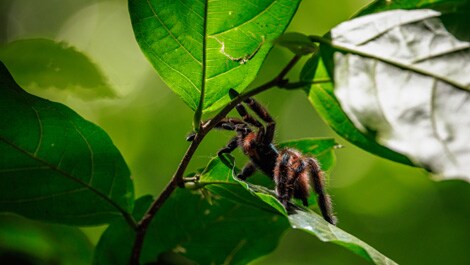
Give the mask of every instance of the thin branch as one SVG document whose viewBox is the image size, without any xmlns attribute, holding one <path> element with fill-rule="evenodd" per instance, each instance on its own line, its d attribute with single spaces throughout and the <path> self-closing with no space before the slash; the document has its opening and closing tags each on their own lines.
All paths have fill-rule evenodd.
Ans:
<svg viewBox="0 0 470 265">
<path fill-rule="evenodd" d="M 292 90 L 304 88 L 308 86 L 309 87 L 315 84 L 328 83 L 333 82 L 329 79 L 316 79 L 318 80 L 306 81 L 301 81 L 292 83 L 288 83 L 280 87 L 282 89 L 288 90 Z"/>
<path fill-rule="evenodd" d="M 172 178 L 158 198 L 153 202 L 139 223 L 136 230 L 136 236 L 131 254 L 130 265 L 139 265 L 139 260 L 145 237 L 147 230 L 153 218 L 164 203 L 170 196 L 177 187 L 184 187 L 184 173 L 199 145 L 210 130 L 234 108 L 238 104 L 249 97 L 253 96 L 273 87 L 278 86 L 282 87 L 286 83 L 285 76 L 295 65 L 302 56 L 296 55 L 291 60 L 274 79 L 254 89 L 240 95 L 227 104 L 214 118 L 205 123 L 201 124 L 192 141 L 176 170 Z"/>
</svg>

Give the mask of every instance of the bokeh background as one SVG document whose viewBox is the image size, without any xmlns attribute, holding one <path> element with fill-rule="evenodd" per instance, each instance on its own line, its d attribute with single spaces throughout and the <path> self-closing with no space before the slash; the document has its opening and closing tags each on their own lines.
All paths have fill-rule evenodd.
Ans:
<svg viewBox="0 0 470 265">
<path fill-rule="evenodd" d="M 161 80 L 142 54 L 134 38 L 125 0 L 0 0 L 0 51 L 10 42 L 23 39 L 44 38 L 64 42 L 87 55 L 106 79 L 94 87 L 65 81 L 62 87 L 49 87 L 24 73 L 35 69 L 23 68 L 12 73 L 27 91 L 39 96 L 64 103 L 106 130 L 122 153 L 130 168 L 134 179 L 137 197 L 147 194 L 157 195 L 169 180 L 188 145 L 184 138 L 191 129 L 192 112 Z M 318 116 L 302 91 L 283 91 L 274 89 L 257 96 L 268 108 L 279 124 L 276 139 L 281 141 L 307 137 L 333 137 L 345 147 L 337 150 L 337 164 L 329 180 L 329 188 L 341 228 L 363 240 L 400 264 L 470 264 L 470 185 L 459 181 L 435 182 L 422 170 L 387 161 L 359 149 L 335 134 Z M 323 243 L 311 236 L 298 231 L 289 231 L 272 254 L 255 261 L 254 264 L 369 264 L 366 261 L 336 245 Z M 347 19 L 370 1 L 363 0 L 304 0 L 288 29 L 308 34 L 322 34 L 335 25 Z M 10 216 L 0 218 L 0 255 L 20 237 L 35 238 L 36 234 L 46 235 L 51 230 L 56 230 L 65 235 L 68 228 L 56 225 L 45 225 L 25 220 L 11 220 Z M 230 138 L 230 133 L 210 133 L 196 154 L 188 171 L 203 167 Z M 276 47 L 271 52 L 252 87 L 273 77 L 292 55 L 288 51 Z M 51 249 L 47 240 L 37 240 L 22 248 L 34 248 L 40 262 L 23 264 L 48 264 L 44 251 L 63 256 L 60 249 Z M 105 226 L 81 229 L 87 234 L 79 244 L 96 244 Z M 77 251 L 68 254 L 72 264 L 90 261 L 91 255 Z M 75 245 L 64 236 L 60 245 Z M 85 98 L 80 91 L 99 91 Z M 299 74 L 297 68 L 291 73 L 293 78 Z M 50 74 L 46 71 L 41 73 L 44 79 Z M 237 162 L 245 159 L 237 153 Z M 82 74 L 77 66 L 77 77 Z M 16 61 L 11 59 L 8 68 Z"/>
</svg>

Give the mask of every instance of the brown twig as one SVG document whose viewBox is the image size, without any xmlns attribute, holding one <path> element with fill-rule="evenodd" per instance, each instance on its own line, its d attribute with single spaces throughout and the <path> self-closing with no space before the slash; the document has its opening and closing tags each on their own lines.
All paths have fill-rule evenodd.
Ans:
<svg viewBox="0 0 470 265">
<path fill-rule="evenodd" d="M 238 104 L 249 97 L 253 96 L 275 86 L 284 86 L 288 81 L 284 78 L 287 74 L 295 65 L 302 56 L 296 55 L 291 60 L 274 79 L 254 89 L 242 94 L 235 98 L 216 115 L 212 119 L 205 123 L 201 124 L 199 129 L 183 157 L 172 178 L 163 191 L 159 196 L 151 205 L 139 223 L 136 229 L 136 236 L 130 259 L 130 265 L 139 265 L 139 260 L 145 237 L 147 230 L 152 220 L 165 201 L 169 198 L 173 191 L 178 187 L 184 187 L 184 173 L 194 153 L 197 149 L 199 145 L 210 130 L 214 128 L 217 123 L 222 119 Z"/>
</svg>

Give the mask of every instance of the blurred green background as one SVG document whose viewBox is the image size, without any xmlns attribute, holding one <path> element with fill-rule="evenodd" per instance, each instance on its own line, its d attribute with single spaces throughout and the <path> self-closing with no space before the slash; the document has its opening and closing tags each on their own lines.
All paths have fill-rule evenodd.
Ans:
<svg viewBox="0 0 470 265">
<path fill-rule="evenodd" d="M 86 118 L 98 124 L 107 131 L 127 161 L 134 179 L 137 197 L 147 194 L 157 195 L 169 180 L 188 144 L 183 138 L 191 130 L 192 112 L 161 80 L 142 54 L 134 38 L 125 0 L 0 0 L 0 54 L 16 79 L 26 90 L 36 95 L 66 104 Z M 424 171 L 387 161 L 360 150 L 342 139 L 326 126 L 309 103 L 303 91 L 287 92 L 273 89 L 258 96 L 278 122 L 277 142 L 305 137 L 334 137 L 345 147 L 337 151 L 337 164 L 330 178 L 329 187 L 341 228 L 363 240 L 400 264 L 470 264 L 470 185 L 459 181 L 433 182 Z M 67 62 L 73 67 L 69 70 L 79 78 L 56 82 L 58 74 L 25 62 L 15 55 L 8 43 L 19 40 L 43 38 L 62 41 L 88 56 L 102 77 L 85 82 L 79 76 L 88 76 L 72 58 Z M 275 252 L 254 262 L 254 264 L 367 264 L 364 260 L 336 245 L 322 243 L 317 239 L 298 231 L 289 231 Z M 347 19 L 370 1 L 362 0 L 344 0 L 322 1 L 304 0 L 288 30 L 311 34 L 322 34 L 335 25 Z M 197 152 L 187 172 L 204 166 L 230 138 L 230 133 L 213 132 L 206 139 Z M 271 78 L 279 71 L 291 56 L 289 51 L 274 47 L 253 86 Z M 9 226 L 8 217 L 0 223 L 0 256 L 13 243 L 11 235 L 19 232 Z M 96 243 L 105 227 L 83 228 L 92 245 Z M 35 227 L 34 231 L 66 228 L 55 225 L 50 226 L 31 222 L 26 227 Z M 74 252 L 79 257 L 76 264 L 90 259 L 88 255 Z M 48 57 L 48 49 L 41 49 L 31 54 Z M 47 246 L 47 240 L 38 240 L 35 244 Z M 300 71 L 297 67 L 291 74 L 294 79 Z M 238 152 L 237 161 L 241 165 L 244 159 Z M 38 63 L 45 58 L 37 58 Z"/>
</svg>

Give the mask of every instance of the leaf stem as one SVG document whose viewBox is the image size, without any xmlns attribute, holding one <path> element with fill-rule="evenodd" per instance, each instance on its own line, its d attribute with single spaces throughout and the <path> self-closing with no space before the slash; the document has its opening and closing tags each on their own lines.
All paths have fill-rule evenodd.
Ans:
<svg viewBox="0 0 470 265">
<path fill-rule="evenodd" d="M 183 177 L 185 171 L 191 160 L 193 155 L 204 138 L 215 126 L 222 119 L 238 104 L 250 97 L 276 86 L 281 87 L 287 83 L 285 77 L 290 70 L 294 67 L 301 57 L 300 55 L 295 55 L 274 79 L 254 89 L 240 95 L 227 104 L 220 112 L 207 122 L 200 124 L 198 129 L 191 143 L 179 164 L 172 178 L 163 191 L 153 202 L 137 226 L 136 231 L 136 235 L 130 259 L 130 265 L 139 265 L 140 256 L 147 230 L 153 218 L 164 203 L 170 196 L 177 187 L 183 188 L 185 182 Z"/>
<path fill-rule="evenodd" d="M 282 88 L 280 89 L 292 90 L 304 88 L 307 86 L 310 86 L 315 84 L 328 83 L 332 82 L 331 79 L 316 79 L 318 80 L 308 81 L 301 81 L 292 83 L 288 83 L 279 88 Z"/>
</svg>

